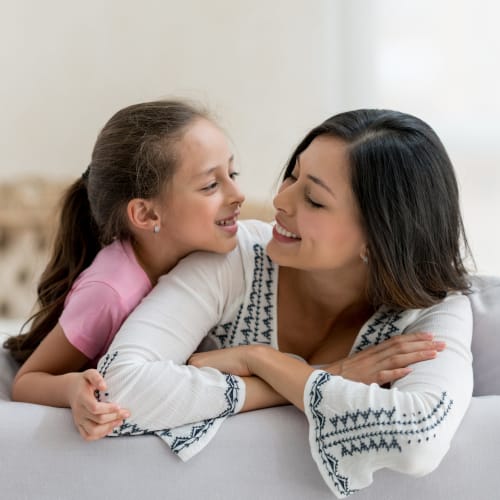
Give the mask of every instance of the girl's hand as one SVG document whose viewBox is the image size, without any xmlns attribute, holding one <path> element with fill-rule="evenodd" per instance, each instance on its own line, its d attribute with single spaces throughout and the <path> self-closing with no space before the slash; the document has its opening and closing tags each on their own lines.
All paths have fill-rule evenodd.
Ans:
<svg viewBox="0 0 500 500">
<path fill-rule="evenodd" d="M 347 379 L 368 384 L 375 383 L 381 386 L 396 381 L 411 372 L 409 365 L 422 361 L 433 359 L 445 348 L 445 342 L 433 341 L 433 335 L 429 333 L 412 333 L 410 334 L 398 335 L 379 344 L 368 348 L 351 356 L 330 364 L 322 369 L 335 375 L 339 375 Z"/>
<path fill-rule="evenodd" d="M 250 370 L 248 364 L 248 357 L 255 348 L 264 346 L 255 344 L 257 345 L 246 345 L 221 349 L 204 352 L 195 353 L 188 359 L 187 364 L 200 368 L 205 367 L 215 368 L 223 372 L 244 377 L 253 375 Z"/>
<path fill-rule="evenodd" d="M 105 436 L 116 427 L 122 424 L 124 419 L 130 416 L 129 412 L 112 403 L 98 402 L 95 396 L 95 391 L 106 391 L 106 385 L 104 380 L 97 370 L 93 369 L 89 369 L 80 373 L 75 373 L 75 378 L 71 388 L 70 405 L 72 410 L 74 423 L 83 438 L 87 441 L 91 441 L 99 439 Z"/>
</svg>

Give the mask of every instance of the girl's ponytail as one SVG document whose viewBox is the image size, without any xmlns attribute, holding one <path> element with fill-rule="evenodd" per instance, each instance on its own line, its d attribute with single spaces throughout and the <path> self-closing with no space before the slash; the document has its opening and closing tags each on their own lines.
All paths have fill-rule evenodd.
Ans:
<svg viewBox="0 0 500 500">
<path fill-rule="evenodd" d="M 10 350 L 13 358 L 22 364 L 37 347 L 43 339 L 56 325 L 63 310 L 65 299 L 78 275 L 89 266 L 100 249 L 100 245 L 97 228 L 91 213 L 86 186 L 87 182 L 86 173 L 68 188 L 62 200 L 60 215 L 60 221 L 53 247 L 53 251 L 50 260 L 41 276 L 37 290 L 39 310 L 26 321 L 23 327 L 31 323 L 29 330 L 16 336 L 11 337 L 5 341 L 4 347 Z"/>
<path fill-rule="evenodd" d="M 38 310 L 24 325 L 30 324 L 29 330 L 25 333 L 10 338 L 3 344 L 20 363 L 24 362 L 49 332 L 54 328 L 63 310 L 66 297 L 79 274 L 91 264 L 102 245 L 107 245 L 116 239 L 129 240 L 133 238 L 126 211 L 127 203 L 134 198 L 151 199 L 162 195 L 163 190 L 174 174 L 179 164 L 178 144 L 189 126 L 197 119 L 209 119 L 205 112 L 186 102 L 173 100 L 141 103 L 124 108 L 113 115 L 98 135 L 92 154 L 91 165 L 83 175 L 67 191 L 62 203 L 59 227 L 50 261 L 42 275 L 38 288 Z"/>
</svg>

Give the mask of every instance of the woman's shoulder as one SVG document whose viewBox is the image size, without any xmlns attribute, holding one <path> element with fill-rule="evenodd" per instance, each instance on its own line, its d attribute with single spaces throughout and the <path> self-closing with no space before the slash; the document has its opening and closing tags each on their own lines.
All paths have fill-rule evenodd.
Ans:
<svg viewBox="0 0 500 500">
<path fill-rule="evenodd" d="M 472 332 L 472 310 L 470 302 L 468 298 L 465 294 L 458 292 L 451 292 L 442 300 L 426 308 L 404 310 L 394 316 L 399 319 L 401 329 L 405 331 L 431 331 L 437 334 L 438 332 L 450 330 L 458 334 L 460 332 L 467 336 Z"/>
</svg>

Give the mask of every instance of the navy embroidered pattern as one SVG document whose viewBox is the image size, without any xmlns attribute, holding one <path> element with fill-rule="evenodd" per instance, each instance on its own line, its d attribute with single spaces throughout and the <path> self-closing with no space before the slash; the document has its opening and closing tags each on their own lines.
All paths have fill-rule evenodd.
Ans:
<svg viewBox="0 0 500 500">
<path fill-rule="evenodd" d="M 409 414 L 398 414 L 396 407 L 386 408 L 368 408 L 364 410 L 348 411 L 327 418 L 320 409 L 323 398 L 322 387 L 330 380 L 331 376 L 328 372 L 321 372 L 313 383 L 309 396 L 309 404 L 314 422 L 314 432 L 317 451 L 328 474 L 338 489 L 347 495 L 356 491 L 349 488 L 349 479 L 338 472 L 340 458 L 363 453 L 389 451 L 394 450 L 402 453 L 403 446 L 426 442 L 436 437 L 435 430 L 447 417 L 453 405 L 453 401 L 448 396 L 446 392 L 442 393 L 439 401 L 425 414 L 421 411 Z"/>
<path fill-rule="evenodd" d="M 135 424 L 126 421 L 119 427 L 113 430 L 108 436 L 115 437 L 129 435 L 155 435 L 163 439 L 169 446 L 173 452 L 177 454 L 197 442 L 212 429 L 216 422 L 233 414 L 239 399 L 239 384 L 237 379 L 231 375 L 226 375 L 227 388 L 225 393 L 226 407 L 220 414 L 213 418 L 203 420 L 203 421 L 178 427 L 158 430 L 153 430 L 141 428 Z"/>
<path fill-rule="evenodd" d="M 247 345 L 253 343 L 270 344 L 273 324 L 274 298 L 273 286 L 274 282 L 274 265 L 261 245 L 255 243 L 253 247 L 254 253 L 254 271 L 248 303 L 241 305 L 234 321 L 214 327 L 208 335 L 215 338 L 219 348 L 241 345 Z"/>
<path fill-rule="evenodd" d="M 104 378 L 110 365 L 114 360 L 118 354 L 118 351 L 113 351 L 115 352 L 106 354 L 102 362 L 102 364 L 99 368 L 99 372 L 102 376 Z M 100 402 L 103 401 L 101 391 L 95 389 L 94 394 L 95 398 Z M 109 394 L 106 391 L 103 395 L 107 398 Z"/>
<path fill-rule="evenodd" d="M 392 337 L 401 333 L 401 329 L 398 324 L 398 321 L 402 319 L 402 311 L 398 310 L 381 308 L 375 315 L 374 319 L 367 327 L 366 331 L 361 335 L 355 348 L 354 352 L 358 352 L 367 347 L 378 344 Z"/>
</svg>

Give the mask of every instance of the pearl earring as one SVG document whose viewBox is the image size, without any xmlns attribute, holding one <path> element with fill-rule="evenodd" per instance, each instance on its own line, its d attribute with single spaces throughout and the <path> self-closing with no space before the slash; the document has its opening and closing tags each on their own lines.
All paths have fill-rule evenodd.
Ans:
<svg viewBox="0 0 500 500">
<path fill-rule="evenodd" d="M 362 255 L 360 256 L 361 260 L 365 263 L 363 264 L 368 264 L 368 256 L 366 255 Z"/>
<path fill-rule="evenodd" d="M 157 224 L 155 224 L 153 230 L 153 232 L 157 234 L 158 233 L 160 232 L 160 226 Z"/>
</svg>

